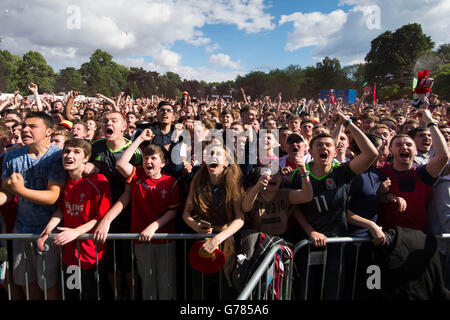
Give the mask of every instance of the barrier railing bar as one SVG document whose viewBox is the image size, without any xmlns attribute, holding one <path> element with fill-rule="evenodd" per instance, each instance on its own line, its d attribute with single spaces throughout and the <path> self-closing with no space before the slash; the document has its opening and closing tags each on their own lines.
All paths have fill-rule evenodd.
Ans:
<svg viewBox="0 0 450 320">
<path fill-rule="evenodd" d="M 307 264 L 305 276 L 305 285 L 304 300 L 307 300 L 308 290 L 309 284 L 309 280 L 310 262 L 310 251 L 311 253 L 309 244 L 307 247 L 308 251 L 307 258 Z M 308 241 L 304 242 L 307 243 L 307 242 Z"/>
<path fill-rule="evenodd" d="M 26 300 L 28 300 L 30 299 L 29 294 L 28 274 L 28 270 L 27 265 L 28 267 L 27 256 L 25 246 L 25 239 L 23 242 L 24 255 L 25 267 L 25 278 L 26 296 Z"/>
<path fill-rule="evenodd" d="M 271 249 L 253 275 L 237 299 L 240 300 L 247 299 L 249 295 L 253 296 L 252 291 L 259 282 L 259 292 L 261 289 L 261 284 L 260 280 L 271 260 L 281 248 L 279 246 Z M 153 239 L 183 239 L 185 248 L 184 252 L 185 260 L 185 298 L 187 298 L 187 290 L 186 277 L 187 269 L 186 264 L 186 240 L 191 239 L 203 239 L 207 237 L 212 237 L 215 235 L 191 234 L 181 234 L 155 234 Z M 26 251 L 25 241 L 37 239 L 40 234 L 23 234 L 11 233 L 9 234 L 0 234 L 0 239 L 11 240 L 22 240 L 24 260 L 26 262 L 28 258 Z M 139 234 L 134 234 L 125 233 L 121 234 L 109 234 L 107 237 L 108 240 L 113 240 L 114 254 L 114 267 L 115 297 L 117 301 L 116 269 L 115 246 L 115 240 L 133 240 L 138 238 Z M 328 238 L 327 244 L 336 243 L 341 243 L 362 242 L 368 242 L 372 240 L 368 238 L 360 238 L 343 237 L 339 238 Z M 312 244 L 311 240 L 302 240 L 293 247 L 294 254 L 299 250 L 307 245 L 309 251 L 309 245 Z M 30 300 L 29 289 L 29 278 L 27 268 L 25 268 L 25 277 L 26 299 Z M 8 298 L 12 300 L 10 277 L 9 272 L 7 272 L 8 292 Z M 84 234 L 78 238 L 78 240 L 93 239 L 93 234 Z M 450 239 L 450 233 L 446 233 L 441 235 L 436 235 L 436 239 Z M 292 283 L 288 280 L 286 288 L 290 296 Z M 44 285 L 46 288 L 45 265 L 45 258 L 43 258 L 44 264 Z M 355 280 L 354 278 L 353 285 L 352 299 L 354 299 L 355 287 Z M 98 254 L 97 256 L 97 280 L 99 280 Z M 56 234 L 50 234 L 48 239 L 52 239 Z M 293 272 L 289 272 L 288 277 L 293 278 Z M 65 294 L 63 289 L 62 294 L 63 301 L 65 298 Z M 359 253 L 359 245 L 358 243 L 357 254 L 357 260 Z M 9 271 L 9 263 L 7 263 L 6 271 Z M 202 278 L 202 298 L 203 296 L 203 276 Z M 62 282 L 64 282 L 64 274 L 61 275 Z M 305 299 L 307 299 L 307 290 L 305 290 Z M 99 291 L 99 284 L 97 284 L 97 294 Z M 293 269 L 293 262 L 291 262 L 290 268 Z M 60 261 L 62 256 L 60 246 Z M 357 271 L 357 262 L 356 260 L 355 269 Z M 448 275 L 444 273 L 444 279 Z M 305 285 L 308 286 L 308 278 Z M 341 250 L 341 261 L 342 259 L 342 248 Z M 448 253 L 446 263 L 448 264 Z M 308 260 L 310 255 L 308 253 Z"/>
<path fill-rule="evenodd" d="M 43 272 L 44 288 L 44 300 L 48 300 L 47 283 L 46 271 L 45 264 L 45 251 L 41 253 L 42 255 Z"/>
<path fill-rule="evenodd" d="M 62 259 L 62 245 L 61 247 L 60 245 L 59 250 L 60 255 L 59 253 L 60 266 L 59 266 L 61 278 L 61 288 L 62 300 L 65 301 L 65 286 L 64 275 Z"/>
<path fill-rule="evenodd" d="M 359 242 L 354 244 L 356 245 L 356 247 L 355 266 L 353 279 L 352 290 L 352 299 L 350 300 L 354 300 L 355 294 L 356 282 L 358 266 L 359 258 L 359 252 L 361 245 L 361 243 Z"/>
<path fill-rule="evenodd" d="M 346 243 L 342 243 L 340 246 L 340 254 L 339 267 L 338 282 L 337 287 L 337 291 L 336 296 L 338 301 L 339 299 L 340 287 L 342 276 L 342 271 L 343 273 L 342 266 L 343 256 L 343 252 L 345 244 Z"/>
<path fill-rule="evenodd" d="M 135 286 L 134 269 L 134 242 L 132 241 L 130 241 L 131 251 L 131 286 L 132 294 L 131 292 L 132 300 L 135 300 Z"/>
<path fill-rule="evenodd" d="M 237 298 L 237 300 L 246 300 L 250 294 L 250 293 L 256 286 L 259 280 L 265 272 L 265 270 L 271 262 L 272 262 L 275 255 L 278 251 L 282 251 L 282 246 L 280 245 L 276 245 L 278 246 L 275 246 L 270 250 L 262 261 L 260 265 L 255 271 L 251 277 L 249 281 Z"/>
<path fill-rule="evenodd" d="M 116 302 L 118 299 L 117 282 L 117 274 L 116 257 L 116 239 L 113 239 L 113 269 L 114 275 L 113 273 L 114 283 L 114 295 Z"/>
</svg>

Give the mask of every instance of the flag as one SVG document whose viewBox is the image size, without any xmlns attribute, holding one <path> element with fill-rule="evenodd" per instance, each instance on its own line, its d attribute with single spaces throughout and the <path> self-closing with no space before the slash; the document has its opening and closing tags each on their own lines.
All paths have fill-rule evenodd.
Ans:
<svg viewBox="0 0 450 320">
<path fill-rule="evenodd" d="M 373 94 L 373 103 L 375 106 L 376 94 L 376 83 L 374 83 Z"/>
<path fill-rule="evenodd" d="M 412 90 L 414 91 L 416 87 L 418 82 L 418 78 L 414 77 L 413 76 L 412 86 Z M 415 100 L 417 96 L 416 97 L 416 93 L 415 94 L 414 92 L 413 97 Z"/>
</svg>

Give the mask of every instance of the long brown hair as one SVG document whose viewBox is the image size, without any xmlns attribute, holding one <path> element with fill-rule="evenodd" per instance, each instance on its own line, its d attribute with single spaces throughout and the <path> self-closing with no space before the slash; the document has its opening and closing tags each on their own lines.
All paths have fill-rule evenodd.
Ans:
<svg viewBox="0 0 450 320">
<path fill-rule="evenodd" d="M 232 221 L 234 219 L 233 208 L 233 200 L 243 195 L 244 191 L 243 186 L 243 177 L 242 172 L 233 155 L 230 150 L 221 144 L 216 144 L 221 147 L 222 147 L 225 151 L 228 162 L 228 166 L 225 167 L 220 177 L 220 185 L 224 186 L 226 194 L 225 199 L 225 207 L 228 221 Z M 209 174 L 207 166 L 204 162 L 198 171 L 195 175 L 192 182 L 193 186 L 193 205 L 195 210 L 205 216 L 211 216 L 211 212 L 213 204 L 212 201 L 212 190 L 211 183 L 209 183 Z"/>
</svg>

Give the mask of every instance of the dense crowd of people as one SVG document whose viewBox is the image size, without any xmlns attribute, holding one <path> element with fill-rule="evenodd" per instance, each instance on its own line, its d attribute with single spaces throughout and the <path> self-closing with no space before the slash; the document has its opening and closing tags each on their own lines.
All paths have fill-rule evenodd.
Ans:
<svg viewBox="0 0 450 320">
<path fill-rule="evenodd" d="M 418 109 L 408 100 L 367 102 L 371 88 L 366 86 L 360 99 L 346 105 L 341 98 L 283 101 L 281 92 L 273 101 L 270 97 L 251 100 L 241 88 L 242 97 L 233 99 L 192 97 L 185 91 L 178 100 L 155 96 L 135 99 L 122 93 L 115 97 L 83 97 L 72 91 L 61 100 L 50 94 L 39 94 L 37 85 L 30 83 L 29 88 L 35 99 L 23 98 L 16 91 L 13 97 L 0 101 L 0 148 L 2 169 L 0 199 L 3 233 L 31 233 L 40 235 L 38 239 L 6 241 L 13 299 L 23 299 L 26 292 L 31 299 L 54 299 L 61 298 L 59 255 L 61 246 L 65 282 L 72 266 L 81 266 L 82 299 L 95 299 L 99 293 L 104 296 L 116 286 L 118 299 L 126 299 L 131 287 L 131 259 L 135 258 L 143 299 L 177 299 L 181 274 L 177 268 L 183 256 L 173 240 L 152 239 L 156 233 L 172 233 L 191 232 L 213 236 L 205 239 L 201 249 L 204 254 L 211 254 L 220 246 L 227 258 L 220 278 L 209 276 L 206 287 L 200 286 L 202 274 L 194 269 L 190 277 L 192 298 L 197 299 L 204 295 L 214 300 L 220 280 L 220 299 L 236 299 L 231 280 L 234 266 L 253 253 L 241 245 L 249 230 L 281 237 L 294 244 L 303 239 L 311 239 L 314 251 L 328 247 L 324 299 L 336 299 L 339 274 L 339 249 L 326 245 L 330 237 L 370 237 L 372 242 L 362 244 L 356 287 L 365 287 L 365 267 L 372 264 L 374 251 L 392 252 L 405 230 L 438 235 L 450 232 L 450 175 L 449 171 L 450 121 L 450 104 L 434 94 L 420 97 L 423 103 Z M 437 266 L 439 275 L 428 288 L 438 287 L 448 273 L 449 241 L 439 240 L 436 254 L 440 260 Z M 114 245 L 107 239 L 109 233 L 138 233 L 132 249 L 127 241 L 118 241 Z M 449 292 L 430 289 L 412 297 L 443 298 Z M 79 292 L 65 287 L 66 297 L 79 298 Z M 343 275 L 354 269 L 355 261 L 348 260 Z M 84 233 L 92 233 L 93 239 L 74 241 Z M 96 284 L 97 270 L 103 275 L 100 289 Z M 306 287 L 301 282 L 303 268 L 299 268 L 299 287 Z M 305 259 L 300 253 L 295 262 L 301 265 Z M 355 249 L 348 247 L 346 257 L 350 257 Z M 348 289 L 350 285 L 342 286 L 344 297 Z M 45 256 L 45 271 L 41 266 Z"/>
</svg>

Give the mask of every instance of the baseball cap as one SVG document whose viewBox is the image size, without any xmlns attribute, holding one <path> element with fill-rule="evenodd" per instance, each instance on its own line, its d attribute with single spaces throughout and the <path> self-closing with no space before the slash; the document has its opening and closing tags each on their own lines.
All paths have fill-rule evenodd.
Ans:
<svg viewBox="0 0 450 320">
<path fill-rule="evenodd" d="M 300 141 L 301 142 L 305 142 L 304 138 L 299 134 L 295 132 L 293 132 L 287 136 L 286 141 L 287 144 Z"/>
<path fill-rule="evenodd" d="M 73 123 L 71 121 L 65 120 L 61 122 L 57 125 L 61 125 L 64 126 L 68 129 L 71 130 L 73 125 Z"/>
</svg>

